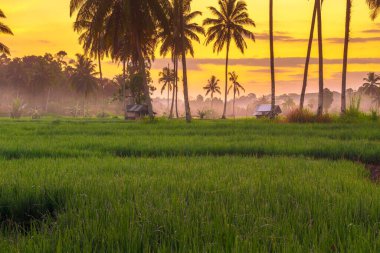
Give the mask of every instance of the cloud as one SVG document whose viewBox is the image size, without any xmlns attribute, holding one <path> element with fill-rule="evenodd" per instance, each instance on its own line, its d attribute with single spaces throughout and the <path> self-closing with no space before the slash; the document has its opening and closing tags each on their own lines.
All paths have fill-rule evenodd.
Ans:
<svg viewBox="0 0 380 253">
<path fill-rule="evenodd" d="M 261 67 L 265 67 L 269 66 L 270 58 L 247 58 L 243 59 L 230 59 L 229 64 L 231 66 Z M 192 58 L 187 60 L 188 69 L 195 70 L 200 70 L 202 65 L 206 65 L 225 66 L 225 59 L 221 58 L 217 59 L 202 58 L 196 59 L 192 59 Z M 276 58 L 275 63 L 277 68 L 286 67 L 300 67 L 304 66 L 305 62 L 305 57 L 286 57 L 284 58 Z M 350 58 L 349 61 L 350 64 L 380 64 L 380 58 Z M 161 68 L 168 65 L 169 59 L 157 59 L 154 64 L 155 67 Z M 342 60 L 340 57 L 336 59 L 324 59 L 324 64 L 342 64 Z M 310 64 L 318 64 L 318 58 L 311 58 Z"/>
<path fill-rule="evenodd" d="M 36 42 L 40 44 L 45 44 L 45 45 L 49 44 L 53 44 L 53 42 L 48 40 L 37 40 Z"/>
<path fill-rule="evenodd" d="M 275 41 L 286 42 L 307 42 L 308 40 L 309 39 L 301 38 L 296 38 L 288 35 L 288 33 L 284 32 L 276 32 L 275 36 L 274 34 L 274 39 Z M 256 39 L 257 40 L 269 40 L 269 33 L 258 33 L 255 35 Z"/>
<path fill-rule="evenodd" d="M 352 43 L 359 43 L 376 42 L 380 42 L 380 37 L 367 37 L 369 38 L 363 37 L 357 37 L 355 38 L 351 38 L 350 41 Z M 331 43 L 342 43 L 344 42 L 344 38 L 328 38 L 325 40 Z"/>
<path fill-rule="evenodd" d="M 373 34 L 373 33 L 380 34 L 380 29 L 370 29 L 366 30 L 363 30 L 362 33 L 366 33 Z"/>
</svg>

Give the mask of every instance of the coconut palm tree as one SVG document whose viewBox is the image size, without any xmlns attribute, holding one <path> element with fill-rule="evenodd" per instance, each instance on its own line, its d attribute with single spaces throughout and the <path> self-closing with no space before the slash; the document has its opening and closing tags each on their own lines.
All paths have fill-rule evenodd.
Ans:
<svg viewBox="0 0 380 253">
<path fill-rule="evenodd" d="M 352 0 L 347 0 L 346 5 L 346 18 L 345 29 L 344 50 L 343 61 L 342 82 L 341 105 L 341 112 L 343 115 L 346 111 L 346 90 L 347 84 L 346 86 L 347 79 L 347 75 L 348 55 L 348 50 L 350 33 L 351 15 L 352 4 Z"/>
<path fill-rule="evenodd" d="M 380 11 L 380 1 L 378 0 L 366 0 L 368 4 L 371 11 L 372 11 L 371 15 L 371 19 L 374 20 L 376 19 Z"/>
<path fill-rule="evenodd" d="M 322 17 L 321 4 L 321 0 L 315 0 L 316 2 L 317 9 L 318 37 L 318 42 L 319 62 L 319 91 L 318 102 L 318 106 L 317 113 L 320 117 L 323 113 L 324 95 L 323 97 L 324 91 L 324 76 L 323 55 L 323 47 L 322 26 Z"/>
<path fill-rule="evenodd" d="M 225 79 L 225 92 L 223 116 L 221 118 L 226 119 L 228 77 L 229 54 L 231 43 L 233 40 L 238 48 L 243 54 L 247 46 L 245 38 L 255 41 L 255 37 L 253 33 L 245 28 L 248 26 L 255 26 L 255 22 L 251 19 L 249 17 L 247 10 L 247 6 L 244 1 L 230 0 L 219 0 L 219 10 L 214 7 L 209 7 L 209 9 L 215 18 L 208 18 L 204 20 L 204 25 L 210 26 L 207 31 L 206 45 L 207 45 L 214 41 L 213 47 L 213 51 L 219 53 L 226 47 Z"/>
<path fill-rule="evenodd" d="M 300 110 L 302 110 L 304 106 L 305 95 L 307 86 L 308 77 L 310 60 L 311 54 L 312 46 L 314 35 L 315 25 L 317 8 L 316 4 L 318 4 L 315 2 L 313 10 L 312 21 L 311 26 L 309 39 L 308 46 L 307 54 L 304 71 L 303 84 L 300 99 Z"/>
<path fill-rule="evenodd" d="M 110 17 L 120 17 L 124 24 L 123 29 L 113 34 L 114 36 L 106 39 L 113 48 L 122 40 L 127 38 L 130 52 L 130 61 L 134 66 L 138 66 L 143 81 L 144 95 L 150 118 L 154 117 L 148 81 L 147 70 L 147 63 L 154 58 L 154 48 L 156 45 L 156 33 L 158 24 L 162 24 L 163 27 L 168 27 L 165 10 L 168 4 L 168 0 L 71 0 L 70 5 L 70 10 L 71 14 L 78 10 L 78 13 L 95 10 L 94 19 L 97 25 L 94 25 L 96 32 L 100 32 L 106 19 Z"/>
<path fill-rule="evenodd" d="M 181 49 L 182 40 L 180 35 L 178 31 L 179 29 L 180 18 L 179 5 L 179 0 L 173 0 L 167 9 L 168 16 L 169 22 L 169 29 L 160 29 L 159 34 L 160 42 L 161 40 L 160 55 L 165 56 L 171 54 L 172 59 L 174 66 L 175 76 L 178 76 L 178 60 L 181 55 Z M 203 14 L 198 11 L 192 12 L 190 7 L 190 1 L 186 0 L 183 4 L 184 4 L 184 25 L 185 43 L 186 53 L 194 57 L 194 50 L 192 42 L 195 41 L 200 43 L 199 34 L 205 35 L 205 29 L 192 20 L 197 17 Z M 178 78 L 176 78 L 173 91 L 173 96 L 172 105 L 170 113 L 170 117 L 173 117 L 174 101 L 176 104 L 176 114 L 178 118 Z"/>
<path fill-rule="evenodd" d="M 6 34 L 13 35 L 13 34 L 10 28 L 1 22 L 0 23 L 0 34 Z M 2 43 L 0 41 L 0 53 L 3 53 L 7 55 L 10 55 L 10 51 L 8 47 Z M 6 17 L 3 11 L 0 8 L 0 18 L 6 18 Z"/>
<path fill-rule="evenodd" d="M 272 112 L 274 112 L 275 108 L 275 97 L 276 97 L 275 93 L 276 89 L 275 80 L 275 75 L 274 50 L 274 38 L 273 29 L 274 31 L 273 24 L 273 0 L 270 0 L 269 14 L 269 18 L 270 30 L 269 28 L 270 36 L 270 56 L 271 76 L 271 106 Z M 271 113 L 271 115 L 275 115 L 274 113 Z"/>
<path fill-rule="evenodd" d="M 74 65 L 73 72 L 70 77 L 70 81 L 72 86 L 75 90 L 79 94 L 83 95 L 82 107 L 83 113 L 83 117 L 85 117 L 85 105 L 86 99 L 90 93 L 94 92 L 98 86 L 98 81 L 95 76 L 99 73 L 96 72 L 96 64 L 93 63 L 92 60 L 83 55 L 77 54 L 77 59 Z"/>
<path fill-rule="evenodd" d="M 167 89 L 167 100 L 168 112 L 170 108 L 170 90 L 171 92 L 173 88 L 174 89 L 173 85 L 175 81 L 175 75 L 174 70 L 170 69 L 169 64 L 167 68 L 166 66 L 159 74 L 160 78 L 159 79 L 159 83 L 162 83 L 163 85 L 161 89 L 161 94 Z"/>
<path fill-rule="evenodd" d="M 218 79 L 213 75 L 208 81 L 207 85 L 204 87 L 203 88 L 206 92 L 205 96 L 207 96 L 209 93 L 211 97 L 211 109 L 213 109 L 213 102 L 214 94 L 217 93 L 221 94 L 219 83 L 220 80 Z"/>
<path fill-rule="evenodd" d="M 232 85 L 229 87 L 228 92 L 229 93 L 232 89 L 233 91 L 233 116 L 235 119 L 235 107 L 236 95 L 237 93 L 239 97 L 241 89 L 244 93 L 245 91 L 245 90 L 243 86 L 238 82 L 238 75 L 234 72 L 230 72 L 229 75 L 230 76 L 229 79 L 231 81 Z"/>
<path fill-rule="evenodd" d="M 380 87 L 380 76 L 375 74 L 374 72 L 371 72 L 367 74 L 367 78 L 365 78 L 362 80 L 366 82 L 362 84 L 364 85 L 359 89 L 359 92 L 369 95 L 371 95 L 371 96 L 377 93 L 377 92 Z"/>
</svg>

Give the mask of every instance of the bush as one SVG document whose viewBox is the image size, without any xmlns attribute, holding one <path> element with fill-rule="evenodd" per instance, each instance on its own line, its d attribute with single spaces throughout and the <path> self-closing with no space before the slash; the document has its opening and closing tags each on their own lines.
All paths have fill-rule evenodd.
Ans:
<svg viewBox="0 0 380 253">
<path fill-rule="evenodd" d="M 372 121 L 376 121 L 375 122 L 379 120 L 379 114 L 377 110 L 373 109 L 372 109 L 370 113 L 370 117 Z"/>
<path fill-rule="evenodd" d="M 290 123 L 329 123 L 333 121 L 332 117 L 328 114 L 325 114 L 321 116 L 318 116 L 306 109 L 300 110 L 301 109 L 296 109 L 292 111 L 286 116 L 286 121 Z"/>
<path fill-rule="evenodd" d="M 17 119 L 21 118 L 23 112 L 26 106 L 20 98 L 15 98 L 17 99 L 14 99 L 11 106 L 11 110 L 10 115 L 12 119 Z"/>
<path fill-rule="evenodd" d="M 38 119 L 42 118 L 41 117 L 40 113 L 38 109 L 39 108 L 35 108 L 33 109 L 32 109 L 31 113 L 31 117 L 33 120 Z"/>
<path fill-rule="evenodd" d="M 98 119 L 103 119 L 110 118 L 111 115 L 109 113 L 105 112 L 100 112 L 102 113 L 98 113 L 97 116 Z"/>
<path fill-rule="evenodd" d="M 198 110 L 198 116 L 201 120 L 206 119 L 210 119 L 214 118 L 215 115 L 213 114 L 215 114 L 213 110 L 209 110 L 201 109 L 203 110 Z"/>
</svg>

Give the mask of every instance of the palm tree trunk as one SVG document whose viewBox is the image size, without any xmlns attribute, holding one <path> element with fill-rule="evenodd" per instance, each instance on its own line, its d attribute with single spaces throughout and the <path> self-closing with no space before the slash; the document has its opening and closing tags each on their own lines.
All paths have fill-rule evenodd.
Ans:
<svg viewBox="0 0 380 253">
<path fill-rule="evenodd" d="M 170 83 L 168 83 L 167 92 L 167 109 L 170 115 Z"/>
<path fill-rule="evenodd" d="M 183 76 L 184 97 L 186 117 L 186 122 L 190 123 L 192 119 L 191 114 L 189 101 L 188 90 L 187 75 L 186 54 L 185 42 L 184 25 L 184 17 L 183 4 L 183 0 L 180 0 L 180 22 L 181 38 L 182 42 L 181 44 L 182 56 Z"/>
<path fill-rule="evenodd" d="M 341 105 L 341 112 L 343 115 L 346 111 L 346 90 L 347 74 L 348 54 L 348 50 L 349 42 L 350 32 L 351 14 L 352 0 L 347 0 L 346 13 L 345 35 L 344 48 L 343 65 L 342 80 L 342 84 Z"/>
<path fill-rule="evenodd" d="M 303 85 L 302 88 L 300 100 L 300 110 L 303 110 L 304 106 L 305 95 L 307 86 L 308 76 L 308 75 L 310 60 L 311 53 L 313 40 L 315 27 L 315 26 L 317 7 L 315 2 L 312 18 L 312 22 L 310 31 L 310 35 L 308 44 L 308 48 L 305 66 L 304 71 Z"/>
<path fill-rule="evenodd" d="M 271 74 L 271 103 L 272 117 L 274 117 L 275 103 L 275 73 L 274 54 L 274 45 L 273 26 L 273 0 L 270 0 L 270 15 L 269 13 L 270 19 L 270 54 Z"/>
<path fill-rule="evenodd" d="M 136 43 L 136 47 L 138 55 L 138 59 L 140 71 L 140 73 L 142 77 L 144 94 L 145 98 L 145 102 L 148 108 L 148 114 L 150 119 L 153 120 L 154 118 L 154 114 L 153 110 L 152 101 L 150 97 L 150 91 L 149 86 L 147 81 L 146 66 L 144 57 L 139 39 L 137 39 Z"/>
<path fill-rule="evenodd" d="M 104 114 L 105 104 L 104 87 L 103 84 L 103 74 L 102 69 L 101 56 L 101 52 L 99 48 L 98 51 L 98 57 L 97 55 L 99 68 L 100 83 L 102 91 L 102 111 Z"/>
<path fill-rule="evenodd" d="M 320 116 L 323 114 L 323 97 L 324 81 L 324 77 L 323 56 L 323 48 L 322 27 L 322 19 L 321 2 L 320 0 L 316 0 L 317 7 L 318 27 L 318 37 L 319 57 L 319 89 L 318 106 L 317 115 Z"/>
<path fill-rule="evenodd" d="M 236 92 L 234 91 L 233 105 L 233 112 L 234 120 L 236 118 L 235 111 L 235 106 Z"/>
<path fill-rule="evenodd" d="M 213 110 L 213 92 L 211 92 L 211 110 Z"/>
<path fill-rule="evenodd" d="M 175 85 L 175 81 L 174 79 L 173 85 L 172 100 L 170 109 L 169 118 L 170 119 L 174 118 L 173 117 L 174 104 L 175 100 L 175 89 L 176 91 Z M 174 58 L 173 59 L 173 63 L 174 73 L 176 73 L 176 66 Z M 176 80 L 176 75 L 175 78 Z"/>
<path fill-rule="evenodd" d="M 176 118 L 179 118 L 178 103 L 178 89 L 179 91 L 178 82 L 178 68 L 179 64 L 177 56 L 176 58 L 176 74 L 175 89 L 176 89 L 175 102 Z"/>
<path fill-rule="evenodd" d="M 126 80 L 126 61 L 127 60 L 123 59 L 123 75 L 122 92 L 122 100 L 123 108 L 124 118 L 127 119 L 127 113 L 126 96 L 126 86 L 125 88 Z"/>
<path fill-rule="evenodd" d="M 228 37 L 226 54 L 225 71 L 225 94 L 224 107 L 223 112 L 222 119 L 226 119 L 227 103 L 228 95 L 227 97 L 228 85 L 228 72 L 229 58 L 230 40 Z"/>
</svg>

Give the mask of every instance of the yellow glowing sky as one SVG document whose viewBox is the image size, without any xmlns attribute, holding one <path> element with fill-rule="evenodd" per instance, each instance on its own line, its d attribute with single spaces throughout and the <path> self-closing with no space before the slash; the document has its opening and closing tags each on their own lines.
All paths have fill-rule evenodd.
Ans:
<svg viewBox="0 0 380 253">
<path fill-rule="evenodd" d="M 10 47 L 14 58 L 34 54 L 42 55 L 46 52 L 54 53 L 64 49 L 71 57 L 82 51 L 77 42 L 77 35 L 72 30 L 72 20 L 69 16 L 69 0 L 0 0 L 0 8 L 6 13 L 7 19 L 3 21 L 11 27 L 16 36 L 1 36 L 0 40 Z M 303 65 L 309 32 L 313 5 L 313 1 L 303 0 L 275 0 L 275 29 L 277 37 L 275 45 L 277 72 L 277 94 L 299 92 L 302 80 Z M 268 30 L 268 0 L 248 0 L 248 5 L 250 16 L 256 23 L 256 28 L 252 29 L 257 36 L 256 43 L 249 43 L 249 47 L 244 56 L 233 47 L 231 52 L 232 64 L 230 68 L 239 74 L 241 83 L 245 86 L 248 92 L 253 92 L 260 95 L 270 93 L 270 79 L 268 62 L 269 48 L 269 43 L 266 37 Z M 353 40 L 350 46 L 349 56 L 350 58 L 348 87 L 357 88 L 366 72 L 372 71 L 380 72 L 380 19 L 374 22 L 369 19 L 369 12 L 364 0 L 354 0 L 353 7 L 351 36 Z M 341 60 L 343 53 L 343 46 L 340 39 L 344 36 L 345 6 L 345 0 L 326 0 L 323 9 L 325 46 L 324 51 L 326 62 L 326 87 L 338 91 L 341 80 Z M 223 61 L 225 53 L 213 54 L 211 47 L 206 47 L 202 45 L 195 45 L 196 51 L 195 59 L 189 60 L 189 78 L 190 92 L 192 96 L 203 93 L 202 88 L 212 73 L 223 81 L 224 71 Z M 217 0 L 193 0 L 192 9 L 203 11 L 203 17 L 208 16 L 207 6 L 217 5 Z M 120 71 L 118 66 L 105 59 L 104 66 L 106 77 L 112 77 Z M 157 60 L 152 69 L 152 76 L 157 86 L 158 70 L 169 62 L 157 55 Z M 311 84 L 307 92 L 316 92 L 317 65 L 311 65 Z M 318 56 L 314 46 L 313 57 Z"/>
</svg>

